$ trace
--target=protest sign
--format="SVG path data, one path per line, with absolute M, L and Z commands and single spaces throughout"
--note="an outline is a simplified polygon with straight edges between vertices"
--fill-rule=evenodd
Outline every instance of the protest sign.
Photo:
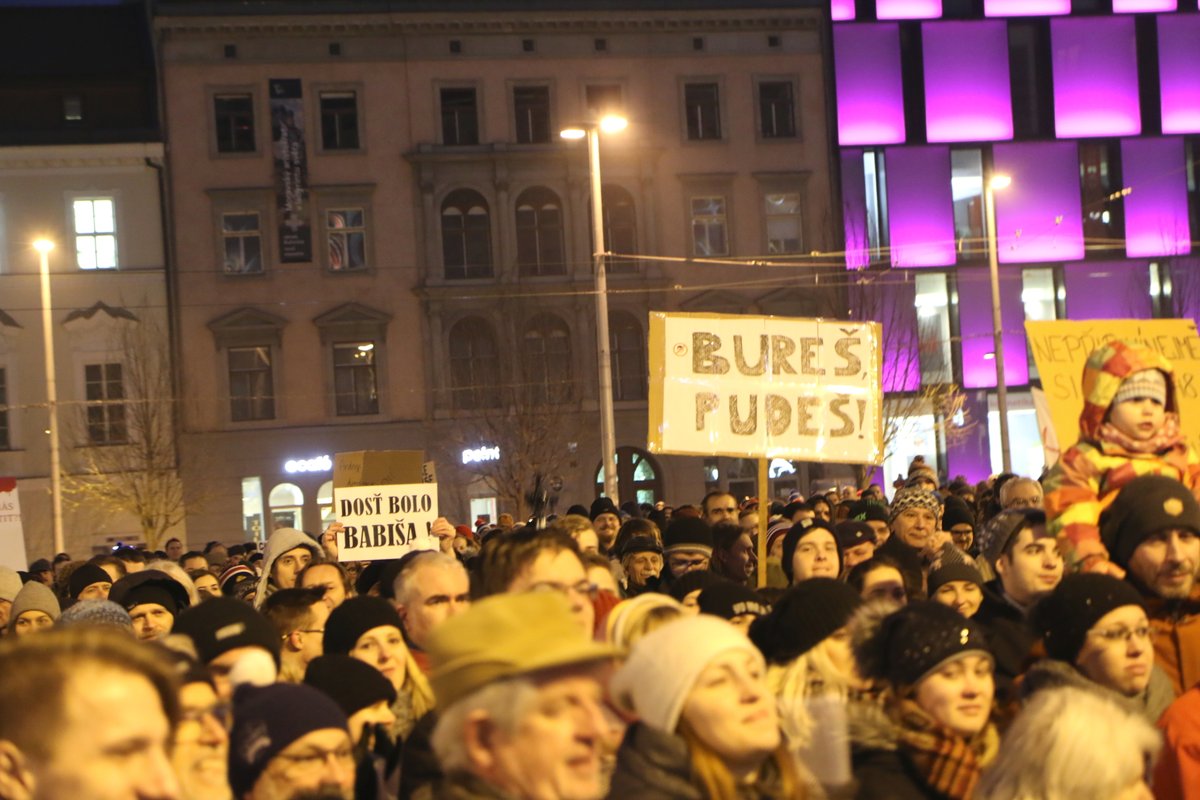
M 0 477 L 0 566 L 6 566 L 15 570 L 26 570 L 28 565 L 25 547 L 18 490 L 16 479 Z
M 1134 340 L 1157 352 L 1172 364 L 1182 429 L 1191 445 L 1200 449 L 1200 340 L 1194 320 L 1172 319 L 1148 320 L 1030 321 L 1024 324 L 1049 408 L 1059 446 L 1066 450 L 1079 439 L 1079 418 L 1084 402 L 1081 385 L 1083 371 L 1087 358 L 1094 350 L 1115 339 Z
M 649 350 L 651 360 L 649 450 L 660 453 L 799 459 L 822 462 L 879 464 L 883 458 L 880 326 L 874 323 L 741 315 L 651 312 Z
M 358 451 L 336 454 L 334 461 L 334 502 L 336 519 L 345 526 L 338 539 L 339 561 L 365 561 L 398 558 L 413 550 L 437 550 L 440 542 L 432 533 L 432 524 L 438 517 L 437 484 L 429 479 L 436 477 L 433 463 L 425 461 L 421 451 Z

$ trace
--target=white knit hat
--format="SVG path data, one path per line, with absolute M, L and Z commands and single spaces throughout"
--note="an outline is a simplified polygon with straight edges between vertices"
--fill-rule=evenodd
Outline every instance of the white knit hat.
M 628 659 L 612 678 L 610 689 L 615 700 L 652 728 L 673 733 L 677 728 L 684 704 L 700 674 L 716 657 L 730 651 L 741 651 L 762 661 L 762 655 L 747 637 L 723 619 L 709 615 L 700 615 L 671 622 L 639 639 L 633 646 Z
M 1112 403 L 1114 406 L 1122 402 L 1131 401 L 1144 398 L 1155 400 L 1162 405 L 1166 406 L 1167 387 L 1165 375 L 1159 369 L 1146 369 L 1131 374 L 1122 381 Z

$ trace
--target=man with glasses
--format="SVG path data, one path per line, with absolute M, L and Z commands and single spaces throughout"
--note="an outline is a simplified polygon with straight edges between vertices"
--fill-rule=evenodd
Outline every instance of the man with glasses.
M 308 797 L 319 797 L 323 800 L 352 800 L 355 783 L 355 759 L 346 716 L 339 706 L 322 692 L 305 684 L 275 684 L 263 687 L 243 686 L 237 690 L 234 700 L 234 723 L 230 734 L 229 781 L 235 800 L 297 800 Z
M 263 605 L 262 613 L 275 627 L 281 641 L 280 667 L 278 677 L 281 682 L 298 683 L 303 681 L 308 664 L 323 653 L 323 638 L 326 622 L 331 612 L 324 600 L 325 588 L 297 588 L 280 590 L 271 595 Z
M 539 530 L 527 527 L 505 534 L 490 542 L 481 553 L 481 578 L 477 593 L 482 597 L 496 594 L 547 591 L 564 595 L 578 626 L 590 637 L 594 631 L 595 611 L 592 601 L 597 588 L 589 580 L 577 543 L 571 536 L 562 530 L 552 528 Z
M 1024 477 L 1016 477 L 1005 482 L 1001 487 L 999 494 L 999 501 L 1002 509 L 1023 509 L 1027 508 L 1042 509 L 1044 505 L 1043 489 L 1040 483 L 1032 478 Z
M 713 538 L 712 529 L 704 520 L 692 517 L 675 517 L 669 525 L 663 535 L 663 544 L 665 561 L 667 568 L 662 578 L 660 591 L 666 591 L 673 582 L 690 572 L 709 569 L 713 547 Z
M 229 749 L 229 727 L 232 720 L 231 707 L 219 699 L 210 675 L 203 667 L 191 662 L 184 673 L 179 693 L 180 717 L 175 733 L 171 760 L 180 785 L 183 800 L 229 800 L 232 796 L 227 777 L 227 768 Z

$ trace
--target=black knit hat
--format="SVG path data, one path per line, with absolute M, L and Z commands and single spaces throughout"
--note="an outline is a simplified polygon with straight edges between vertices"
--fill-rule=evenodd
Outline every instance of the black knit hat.
M 781 566 L 789 582 L 793 581 L 793 559 L 797 546 L 802 539 L 817 530 L 825 530 L 837 541 L 836 533 L 827 523 L 818 519 L 803 520 L 793 525 L 785 537 L 782 548 Z M 841 572 L 842 559 L 841 552 L 839 547 L 837 573 Z
M 619 511 L 611 499 L 607 497 L 600 497 L 592 502 L 589 514 L 589 518 L 593 521 L 602 514 L 609 513 L 620 517 Z
M 622 558 L 629 554 L 643 552 L 663 553 L 663 547 L 654 536 L 639 536 L 630 537 L 624 544 L 618 555 Z
M 674 599 L 680 602 L 688 595 L 696 591 L 702 591 L 713 585 L 727 580 L 716 573 L 706 570 L 694 570 L 686 573 L 671 583 L 669 587 L 669 592 Z
M 992 567 L 1005 551 L 1011 541 L 1027 528 L 1046 524 L 1045 512 L 1040 509 L 1008 509 L 1000 512 L 990 520 L 977 535 L 977 545 L 979 552 Z
M 852 504 L 850 510 L 849 519 L 860 521 L 880 521 L 885 523 L 889 523 L 889 512 L 886 505 L 868 500 L 859 500 Z
M 827 578 L 811 578 L 787 590 L 775 604 L 769 614 L 754 621 L 750 629 L 750 638 L 770 663 L 785 664 L 806 653 L 822 641 L 847 624 L 862 602 L 858 593 L 846 583 Z
M 113 584 L 108 598 L 128 611 L 137 605 L 151 603 L 160 605 L 174 616 L 178 616 L 181 610 L 188 608 L 190 602 L 186 589 L 166 573 L 159 570 L 144 570 L 124 576 Z
M 234 797 L 241 798 L 251 790 L 272 759 L 293 743 L 312 732 L 329 729 L 347 730 L 347 717 L 334 701 L 315 688 L 301 684 L 276 683 L 265 687 L 242 685 L 234 692 L 233 723 L 229 737 L 228 778 Z
M 866 543 L 876 544 L 877 540 L 876 532 L 866 522 L 848 519 L 837 524 L 834 529 L 835 538 L 837 542 L 839 550 L 843 552 L 849 548 Z
M 965 562 L 942 563 L 931 569 L 928 575 L 928 594 L 932 597 L 939 587 L 953 581 L 968 581 L 982 587 L 984 580 L 978 569 L 972 564 Z
M 307 665 L 303 683 L 318 689 L 335 701 L 348 717 L 383 700 L 390 705 L 395 702 L 397 695 L 395 689 L 386 677 L 371 665 L 350 656 L 338 654 L 318 656 Z
M 1043 638 L 1047 654 L 1052 658 L 1073 664 L 1083 646 L 1088 631 L 1104 616 L 1115 609 L 1130 605 L 1145 608 L 1142 597 L 1134 587 L 1126 581 L 1102 573 L 1077 573 L 1064 576 L 1056 588 L 1036 605 L 1030 617 L 1033 630 Z
M 246 603 L 229 597 L 217 597 L 208 600 L 180 614 L 175 623 L 173 632 L 190 636 L 202 663 L 207 664 L 220 655 L 236 648 L 251 646 L 257 646 L 270 653 L 278 666 L 280 661 L 281 639 L 273 624 Z
M 885 680 L 898 687 L 910 687 L 944 663 L 971 653 L 991 655 L 982 626 L 973 620 L 965 618 L 955 610 L 934 601 L 919 601 L 895 610 L 870 624 L 870 620 L 862 619 L 854 643 L 855 656 L 864 677 Z
M 711 527 L 701 519 L 692 517 L 674 517 L 663 535 L 664 552 L 669 553 L 676 549 L 687 550 L 705 551 L 711 554 L 713 543 L 713 537 Z
M 955 525 L 968 524 L 974 528 L 976 524 L 975 516 L 965 501 L 958 497 L 951 495 L 944 501 L 942 520 L 942 529 L 948 531 Z
M 326 621 L 323 645 L 325 654 L 348 654 L 355 646 L 360 636 L 373 628 L 384 626 L 392 626 L 402 631 L 402 624 L 397 612 L 391 604 L 381 598 L 369 596 L 362 596 L 348 599 L 335 609 Z
M 698 598 L 698 605 L 701 613 L 709 614 L 729 620 L 736 616 L 747 614 L 764 615 L 770 610 L 770 606 L 751 588 L 729 581 L 724 581 L 703 589 Z
M 1113 503 L 1100 517 L 1101 537 L 1113 560 L 1122 567 L 1127 567 L 1134 550 L 1151 536 L 1164 529 L 1178 528 L 1200 533 L 1200 505 L 1185 485 L 1170 477 L 1158 475 L 1145 475 L 1133 479 L 1121 489 Z
M 106 571 L 97 565 L 89 562 L 78 567 L 71 575 L 68 584 L 70 598 L 74 599 L 90 585 L 98 583 L 113 583 L 112 578 Z

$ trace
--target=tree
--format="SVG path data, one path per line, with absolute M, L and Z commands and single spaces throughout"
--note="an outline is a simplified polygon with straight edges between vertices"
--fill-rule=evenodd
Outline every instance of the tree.
M 64 499 L 76 506 L 129 515 L 137 520 L 147 549 L 157 550 L 165 533 L 185 521 L 184 486 L 180 477 L 176 432 L 178 401 L 172 382 L 169 340 L 163 328 L 150 320 L 121 319 L 113 336 L 112 351 L 123 355 L 113 371 L 100 376 L 114 388 L 103 393 L 105 400 L 84 402 L 78 413 L 67 419 L 67 428 L 82 445 L 74 451 L 73 473 L 64 477 Z

